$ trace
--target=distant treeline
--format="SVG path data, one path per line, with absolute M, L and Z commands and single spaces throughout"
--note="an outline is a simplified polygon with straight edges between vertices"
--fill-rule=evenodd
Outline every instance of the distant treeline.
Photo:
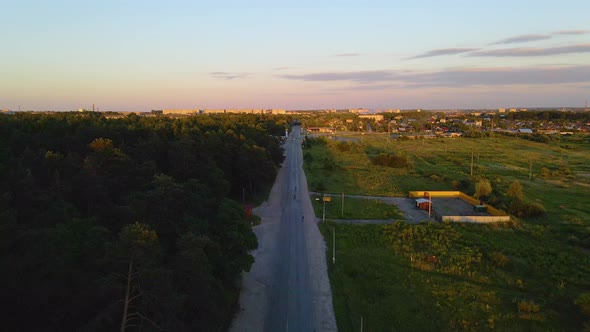
M 514 112 L 507 113 L 505 116 L 509 119 L 516 120 L 535 120 L 558 121 L 573 121 L 590 122 L 590 112 L 577 112 L 569 111 L 547 110 L 542 111 Z
M 288 125 L 288 117 L 255 115 L 200 116 L 181 119 L 129 116 L 123 119 L 109 120 L 98 112 L 0 115 L 0 312 L 2 331 L 120 331 L 123 322 L 127 331 L 226 331 L 236 307 L 241 272 L 249 269 L 253 261 L 249 251 L 257 247 L 257 241 L 240 203 L 259 199 L 267 193 L 284 158 L 280 139 Z

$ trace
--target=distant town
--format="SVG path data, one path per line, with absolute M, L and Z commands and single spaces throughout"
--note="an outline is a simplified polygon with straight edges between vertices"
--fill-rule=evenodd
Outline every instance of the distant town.
M 371 114 L 414 112 L 430 112 L 457 113 L 502 114 L 521 112 L 550 111 L 577 112 L 590 111 L 590 109 L 587 105 L 584 107 L 565 107 L 561 108 L 551 107 L 521 108 L 476 109 L 374 109 L 362 108 L 340 109 L 310 109 L 302 110 L 270 109 L 250 109 L 252 108 L 241 109 L 156 109 L 148 111 L 119 111 L 103 110 L 102 112 L 108 114 L 119 114 L 123 116 L 133 114 L 146 116 L 153 115 L 187 115 L 210 114 L 301 114 L 328 113 L 349 113 L 362 115 Z M 91 108 L 80 108 L 75 111 L 79 112 L 102 111 L 93 104 Z M 36 110 L 29 109 L 21 111 L 29 112 L 40 113 L 62 112 L 54 110 Z M 13 114 L 18 111 L 10 109 L 0 109 L 0 113 L 9 114 Z M 18 112 L 21 112 L 20 106 Z
M 236 114 L 297 115 L 304 118 L 304 131 L 312 133 L 321 133 L 330 135 L 343 132 L 389 133 L 392 137 L 405 139 L 426 138 L 459 137 L 464 135 L 475 137 L 494 133 L 520 135 L 570 135 L 576 133 L 590 133 L 590 112 L 587 107 L 579 108 L 505 108 L 472 110 L 445 109 L 433 110 L 411 109 L 407 110 L 397 109 L 374 110 L 365 108 L 302 110 L 268 109 L 166 109 L 141 112 L 118 112 L 106 111 L 100 112 L 107 119 L 123 118 L 130 115 L 145 117 L 163 116 L 177 118 L 201 115 Z M 86 112 L 99 111 L 93 105 L 92 109 L 78 109 L 78 112 Z M 36 111 L 28 110 L 29 113 L 50 114 L 54 111 Z M 18 113 L 8 109 L 2 109 L 0 114 L 13 114 Z

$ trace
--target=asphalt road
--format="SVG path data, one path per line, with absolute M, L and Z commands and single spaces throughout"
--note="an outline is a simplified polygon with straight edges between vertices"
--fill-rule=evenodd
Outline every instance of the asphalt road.
M 300 127 L 294 127 L 290 136 L 284 145 L 286 158 L 276 178 L 267 201 L 253 211 L 261 217 L 261 224 L 253 228 L 258 240 L 258 248 L 251 252 L 255 259 L 250 271 L 243 273 L 240 308 L 230 327 L 230 332 L 291 331 L 337 331 L 332 302 L 332 296 L 327 272 L 326 251 L 326 244 L 317 226 L 319 219 L 315 217 L 308 190 L 305 174 L 302 167 L 303 162 L 301 146 Z
M 271 283 L 269 289 L 269 304 L 265 327 L 265 331 L 314 331 L 313 305 L 305 231 L 306 226 L 304 209 L 302 203 L 310 198 L 302 189 L 300 167 L 302 155 L 301 150 L 301 138 L 299 134 L 299 127 L 296 127 L 291 134 L 285 146 L 286 152 L 286 172 L 278 176 L 287 176 L 282 179 L 281 198 L 281 215 L 278 233 L 278 241 L 276 257 L 277 261 L 272 272 Z M 312 223 L 313 218 L 307 217 L 307 224 Z

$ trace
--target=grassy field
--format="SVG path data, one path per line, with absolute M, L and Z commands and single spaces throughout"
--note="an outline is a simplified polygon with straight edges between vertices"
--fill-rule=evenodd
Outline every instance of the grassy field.
M 365 136 L 362 143 L 351 143 L 328 141 L 324 144 L 316 143 L 304 150 L 305 169 L 311 191 L 320 192 L 381 196 L 406 196 L 409 190 L 461 190 L 468 194 L 474 194 L 476 180 L 486 178 L 491 181 L 495 197 L 504 200 L 506 191 L 513 181 L 518 180 L 522 185 L 527 201 L 543 205 L 547 211 L 545 218 L 538 218 L 531 222 L 555 225 L 555 220 L 568 227 L 577 228 L 580 220 L 590 220 L 590 206 L 584 198 L 590 196 L 590 143 L 587 137 L 575 136 L 546 144 L 505 136 L 475 139 L 463 138 L 387 142 L 383 136 Z M 404 168 L 383 167 L 372 164 L 371 159 L 381 153 L 401 155 L 408 159 L 409 166 Z M 473 176 L 470 166 L 473 152 Z
M 342 198 L 339 194 L 332 197 L 330 202 L 326 202 L 325 214 L 327 219 L 402 219 L 403 215 L 395 205 L 388 204 L 376 199 L 370 199 L 350 197 L 345 197 L 343 206 L 342 202 Z M 312 202 L 316 216 L 322 217 L 324 207 L 321 195 L 316 195 L 312 197 Z
M 387 331 L 456 330 L 476 331 L 485 330 L 518 331 L 581 331 L 590 319 L 576 302 L 580 300 L 580 294 L 590 292 L 590 181 L 590 144 L 587 137 L 576 136 L 546 143 L 539 143 L 512 137 L 444 139 L 388 142 L 382 137 L 365 136 L 362 143 L 316 142 L 304 150 L 305 168 L 311 191 L 369 195 L 406 195 L 409 190 L 441 190 L 458 189 L 473 195 L 477 179 L 489 179 L 493 187 L 492 202 L 505 205 L 507 188 L 517 179 L 522 185 L 526 202 L 543 205 L 547 213 L 539 217 L 522 219 L 503 225 L 452 224 L 390 225 L 364 225 L 324 224 L 319 227 L 330 244 L 332 227 L 336 229 L 336 265 L 329 268 L 339 331 L 359 330 L 362 315 L 365 330 Z M 396 168 L 374 165 L 371 159 L 381 154 L 404 156 L 408 162 L 408 167 Z M 473 176 L 470 170 L 473 152 Z
M 339 331 L 359 331 L 361 316 L 367 331 L 581 331 L 585 318 L 574 302 L 580 293 L 589 289 L 590 260 L 585 252 L 562 252 L 563 246 L 551 239 L 550 235 L 509 228 L 497 228 L 487 225 L 444 224 L 436 223 L 416 225 L 401 224 L 387 225 L 363 225 L 335 224 L 327 222 L 321 224 L 320 228 L 327 242 L 327 257 L 332 258 L 332 227 L 336 229 L 336 263 L 328 265 Z M 429 262 L 427 257 L 437 256 L 437 263 Z

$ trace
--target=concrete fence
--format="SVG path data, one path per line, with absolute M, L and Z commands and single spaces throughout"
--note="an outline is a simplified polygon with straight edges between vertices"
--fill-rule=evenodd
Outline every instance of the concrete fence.
M 503 216 L 443 216 L 441 221 L 460 222 L 484 223 L 506 222 L 510 221 L 510 216 L 505 215 Z
M 430 197 L 434 198 L 439 197 L 452 197 L 459 198 L 472 205 L 484 205 L 491 216 L 443 216 L 441 220 L 448 220 L 446 218 L 451 221 L 470 222 L 490 222 L 509 221 L 510 217 L 503 211 L 495 208 L 487 204 L 480 204 L 481 201 L 459 191 L 409 191 L 409 197 L 414 198 L 419 198 Z M 467 218 L 471 220 L 463 220 Z
M 427 192 L 428 196 L 427 194 L 426 196 L 435 197 L 458 197 L 462 193 L 459 191 L 410 191 L 408 196 L 413 198 L 420 197 L 424 197 Z

